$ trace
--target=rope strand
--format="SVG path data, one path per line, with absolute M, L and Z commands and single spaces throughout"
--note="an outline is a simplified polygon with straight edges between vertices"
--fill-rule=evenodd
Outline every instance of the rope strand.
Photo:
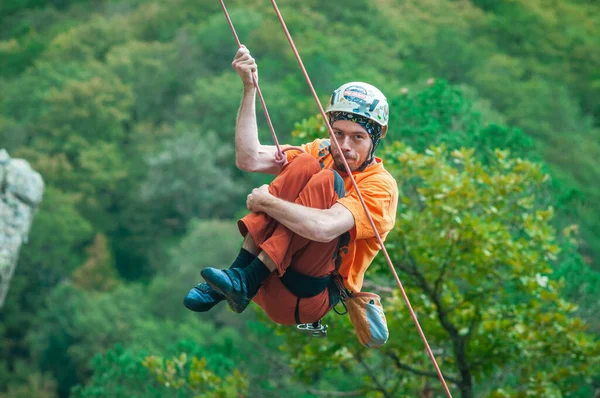
M 422 329 L 419 322 L 401 282 L 397 274 L 381 237 L 377 230 L 373 220 L 345 158 L 342 157 L 343 164 L 361 203 L 368 217 L 369 221 L 394 277 L 406 304 L 409 309 L 411 316 L 424 343 L 427 352 L 435 368 L 439 378 L 442 383 L 447 396 L 453 398 Z M 275 0 L 271 0 L 271 2 L 304 76 L 330 134 L 330 138 L 338 145 L 337 140 L 323 108 L 321 104 L 307 72 Z M 254 84 L 256 88 L 274 141 L 277 148 L 277 159 L 278 163 L 286 161 L 280 146 L 263 98 L 257 79 L 256 73 L 254 70 L 252 74 Z M 223 0 L 219 0 L 227 21 L 236 41 L 239 49 L 242 46 L 226 8 Z
M 286 163 L 286 158 L 284 154 L 285 151 L 281 149 L 269 114 L 267 108 L 262 92 L 259 86 L 256 71 L 252 71 L 252 76 L 253 82 L 258 94 L 260 102 L 262 107 L 275 145 L 277 149 L 276 162 L 282 165 Z M 242 46 L 238 36 L 230 17 L 223 0 L 219 0 L 229 26 L 237 44 L 239 50 Z
M 348 175 L 364 209 L 378 241 L 406 304 L 409 309 L 412 318 L 424 343 L 425 347 L 448 397 L 452 398 L 451 394 L 433 353 L 430 347 L 407 295 L 397 274 L 381 237 L 377 230 L 371 215 L 367 207 L 345 158 L 341 157 Z M 275 0 L 271 0 L 272 4 L 286 36 L 295 55 L 304 76 L 316 102 L 322 117 L 326 124 L 330 134 L 330 138 L 334 140 L 335 144 L 338 145 L 335 135 L 317 95 L 299 54 Z

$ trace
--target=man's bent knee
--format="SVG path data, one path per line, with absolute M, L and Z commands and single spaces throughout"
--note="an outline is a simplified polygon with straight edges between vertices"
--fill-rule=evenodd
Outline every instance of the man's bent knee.
M 312 156 L 308 154 L 303 153 L 293 158 L 287 166 L 294 169 L 299 168 L 304 168 L 308 169 L 309 173 L 314 174 L 321 170 L 321 167 L 317 159 Z

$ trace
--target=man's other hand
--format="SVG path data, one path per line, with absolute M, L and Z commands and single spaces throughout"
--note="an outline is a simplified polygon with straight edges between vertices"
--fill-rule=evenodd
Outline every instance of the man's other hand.
M 267 206 L 272 196 L 268 189 L 269 185 L 265 184 L 261 186 L 253 189 L 251 193 L 247 197 L 247 202 L 246 202 L 248 210 L 255 213 L 262 212 L 266 212 L 264 210 Z

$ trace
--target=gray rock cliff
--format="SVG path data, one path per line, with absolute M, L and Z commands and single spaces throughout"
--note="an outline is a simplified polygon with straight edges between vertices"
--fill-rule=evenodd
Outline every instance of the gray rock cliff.
M 42 199 L 44 184 L 41 175 L 32 169 L 27 161 L 20 159 L 11 159 L 6 150 L 0 148 L 0 309 L 3 306 L 18 259 L 19 252 L 22 244 L 27 242 L 29 232 L 33 218 Z

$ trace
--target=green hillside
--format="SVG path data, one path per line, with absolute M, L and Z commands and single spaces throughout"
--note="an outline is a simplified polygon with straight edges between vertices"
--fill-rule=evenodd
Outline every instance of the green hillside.
M 411 335 L 405 348 L 398 340 L 379 353 L 361 351 L 347 322 L 330 319 L 339 333 L 321 348 L 336 359 L 322 365 L 316 352 L 320 343 L 307 341 L 286 329 L 276 335 L 267 321 L 252 311 L 239 317 L 222 307 L 199 318 L 180 303 L 204 266 L 228 266 L 240 243 L 234 220 L 244 213 L 247 192 L 269 179 L 235 169 L 233 130 L 243 87 L 230 64 L 237 47 L 217 1 L 195 0 L 7 0 L 0 3 L 0 145 L 14 158 L 24 158 L 43 175 L 47 188 L 0 315 L 0 397 L 203 396 L 311 397 L 346 392 L 369 397 L 415 396 L 431 387 L 440 397 L 442 392 L 436 380 L 397 365 L 410 360 L 412 369 L 430 369 L 418 340 Z M 410 193 L 419 188 L 456 190 L 480 203 L 499 209 L 504 192 L 522 206 L 471 222 L 474 240 L 448 261 L 458 264 L 441 304 L 426 300 L 410 268 L 398 271 L 418 300 L 419 311 L 434 319 L 425 327 L 442 352 L 456 352 L 448 332 L 435 321 L 435 305 L 461 302 L 461 283 L 478 284 L 457 270 L 471 263 L 483 281 L 488 275 L 482 264 L 506 270 L 502 298 L 490 295 L 480 318 L 471 296 L 462 297 L 472 311 L 453 318 L 457 325 L 472 322 L 477 344 L 465 351 L 473 366 L 471 385 L 452 383 L 455 396 L 510 396 L 589 397 L 600 389 L 598 350 L 600 300 L 600 132 L 600 3 L 587 0 L 397 0 L 281 1 L 279 5 L 322 103 L 345 81 L 365 81 L 381 88 L 390 101 L 390 128 L 381 150 L 405 192 L 397 224 L 406 225 L 387 240 L 393 255 L 402 265 L 406 257 L 397 241 L 414 242 L 420 266 L 433 266 L 446 244 L 429 238 L 454 222 L 439 213 L 440 202 L 413 224 L 403 224 L 415 210 Z M 325 132 L 312 97 L 269 1 L 226 1 L 240 38 L 258 61 L 261 87 L 280 141 L 297 143 Z M 468 180 L 498 173 L 498 181 L 467 192 L 426 167 L 446 168 L 455 154 L 470 151 L 479 174 L 462 176 Z M 390 296 L 389 325 L 413 332 L 397 296 Z M 367 276 L 385 292 L 394 282 L 381 262 Z M 496 260 L 488 262 L 473 246 L 491 243 Z M 457 374 L 457 363 L 451 354 L 442 361 L 450 376 Z M 534 162 L 527 174 L 505 158 Z M 503 250 L 500 244 L 521 244 L 524 237 L 540 244 Z M 263 143 L 272 142 L 263 117 L 258 118 Z M 533 288 L 538 277 L 550 276 L 551 284 Z M 523 257 L 513 263 L 504 255 L 520 251 Z M 522 185 L 502 185 L 511 176 Z M 169 374 L 169 363 L 185 364 Z M 371 370 L 385 366 L 386 371 L 374 376 Z M 419 186 L 405 170 L 420 176 Z M 498 338 L 498 347 L 481 336 Z M 365 365 L 347 365 L 345 357 Z M 483 360 L 494 353 L 499 361 Z

